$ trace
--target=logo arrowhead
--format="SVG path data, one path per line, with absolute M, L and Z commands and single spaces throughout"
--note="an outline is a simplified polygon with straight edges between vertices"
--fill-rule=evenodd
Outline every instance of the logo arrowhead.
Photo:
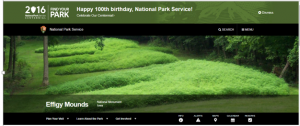
M 31 7 L 31 12 L 34 13 L 35 13 L 36 7 L 34 6 Z

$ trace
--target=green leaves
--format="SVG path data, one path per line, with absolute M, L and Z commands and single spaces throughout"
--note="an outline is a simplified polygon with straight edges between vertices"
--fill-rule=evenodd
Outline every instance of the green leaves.
M 3 40 L 5 40 L 3 42 L 9 43 L 10 41 L 10 36 L 3 36 Z
M 104 43 L 102 42 L 106 39 L 102 36 L 98 37 L 100 38 L 96 38 L 89 41 L 95 41 L 95 48 L 99 50 L 100 49 L 102 51 L 104 47 Z
M 48 36 L 48 46 L 51 47 L 52 45 L 52 47 L 59 44 L 59 42 L 58 37 L 54 36 Z
M 295 39 L 294 45 L 292 50 L 291 48 L 290 52 L 289 50 L 288 60 L 291 66 L 292 66 L 298 62 L 298 53 L 299 55 L 298 48 L 299 50 L 298 43 L 299 40 L 298 35 Z

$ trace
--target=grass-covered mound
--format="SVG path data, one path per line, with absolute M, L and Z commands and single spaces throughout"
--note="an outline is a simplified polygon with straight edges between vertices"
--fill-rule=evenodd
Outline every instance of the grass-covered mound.
M 55 87 L 49 87 L 46 94 L 68 94 L 78 92 L 76 95 L 83 95 L 89 98 L 82 99 L 79 97 L 72 95 L 64 98 L 80 102 L 85 101 L 90 103 L 89 108 L 72 108 L 56 109 L 46 108 L 45 112 L 69 112 L 92 111 L 99 111 L 110 110 L 120 108 L 128 108 L 145 106 L 150 105 L 156 105 L 168 102 L 175 102 L 204 99 L 215 97 L 221 97 L 225 95 L 245 95 L 249 96 L 270 95 L 289 95 L 289 89 L 288 85 L 284 80 L 279 78 L 272 74 L 266 73 L 232 64 L 199 60 L 189 60 L 187 61 L 180 61 L 173 63 L 161 65 L 152 65 L 147 67 L 112 73 L 86 78 L 71 82 L 68 82 Z M 99 100 L 96 96 L 101 96 L 101 100 L 111 100 L 113 99 L 124 102 L 121 104 L 106 104 L 102 109 L 98 108 L 95 101 Z M 91 95 L 96 95 L 95 97 L 88 97 Z M 57 99 L 58 101 L 63 99 Z M 76 97 L 76 99 L 71 99 Z
M 102 78 L 104 75 L 107 81 L 111 81 L 110 76 L 117 78 L 120 76 L 120 78 L 136 79 L 135 77 L 143 76 L 141 77 L 156 78 L 149 81 L 137 83 L 119 88 L 114 88 L 113 84 L 110 84 L 112 88 L 105 90 L 99 90 L 91 92 L 86 92 L 83 94 L 99 94 L 110 95 L 115 94 L 119 95 L 128 94 L 136 95 L 136 94 L 174 95 L 189 94 L 204 95 L 284 95 L 289 93 L 289 89 L 287 84 L 284 80 L 279 78 L 272 74 L 266 73 L 232 64 L 219 62 L 215 62 L 200 60 L 190 60 L 186 61 L 180 61 L 173 63 L 161 65 L 152 65 L 148 67 L 141 68 L 120 72 L 96 76 L 91 78 Z M 68 88 L 72 87 L 81 88 L 77 85 L 84 85 L 88 86 L 92 83 L 83 83 L 82 80 L 89 80 L 88 82 L 97 83 L 100 87 L 102 83 L 90 78 L 85 78 L 83 79 L 66 83 Z M 61 84 L 59 88 L 55 92 L 59 92 L 65 84 Z M 134 73 L 139 76 L 130 76 Z M 50 91 L 55 87 L 47 89 Z M 70 91 L 74 93 L 78 91 Z M 90 89 L 95 89 L 94 87 Z M 144 81 L 144 79 L 140 80 Z
M 139 46 L 137 42 L 135 41 L 123 39 L 113 38 L 106 38 L 103 43 L 105 45 L 103 50 L 101 51 L 97 51 L 99 50 L 95 49 L 95 41 L 84 40 L 84 41 L 78 43 L 72 44 L 63 45 L 59 45 L 48 47 L 48 56 L 51 57 L 59 57 L 77 55 L 90 54 L 94 54 L 96 51 L 96 54 L 100 54 L 109 52 L 114 51 L 130 48 L 138 48 Z M 39 48 L 34 51 L 37 53 L 43 53 L 43 48 Z
M 151 76 L 151 74 L 141 74 L 144 72 L 137 70 L 132 70 L 128 72 L 119 72 L 115 74 L 113 73 L 104 74 L 101 76 L 95 76 L 89 77 L 75 81 L 69 81 L 63 84 L 56 86 L 51 86 L 47 89 L 46 94 L 57 95 L 66 94 L 70 94 L 74 93 L 92 91 L 102 89 L 106 89 L 112 87 L 118 87 L 137 83 L 143 81 L 148 81 L 156 79 L 156 78 Z
M 71 49 L 67 49 L 63 50 L 53 51 L 48 52 L 48 57 L 61 57 L 70 56 L 77 55 L 90 54 L 94 54 L 96 50 L 94 47 L 90 47 L 92 48 L 87 48 Z
M 64 45 L 62 47 L 58 46 L 57 47 L 56 51 L 52 51 L 48 52 L 49 57 L 49 67 L 60 66 L 65 66 L 58 69 L 55 74 L 58 75 L 77 74 L 104 71 L 120 69 L 140 67 L 148 66 L 152 64 L 161 64 L 174 62 L 178 60 L 175 56 L 157 51 L 154 51 L 150 49 L 146 49 L 140 48 L 137 42 L 131 40 L 112 38 L 106 38 L 104 42 L 104 50 L 96 50 L 95 47 L 91 47 L 72 49 L 76 47 L 81 44 L 70 45 L 71 49 L 62 49 L 68 46 Z M 90 42 L 92 46 L 95 42 Z M 82 44 L 90 43 L 86 42 Z M 60 57 L 62 56 L 68 56 L 66 57 Z
M 114 62 L 115 62 L 123 58 L 127 60 L 131 60 L 135 62 L 138 60 L 143 61 L 149 60 L 151 59 L 145 59 L 152 55 L 152 56 L 156 58 L 152 59 L 151 60 L 157 59 L 155 60 L 160 60 L 159 57 L 166 58 L 167 58 L 162 60 L 162 63 L 164 63 L 163 61 L 167 61 L 168 58 L 168 56 L 169 57 L 173 59 L 176 57 L 170 55 L 166 55 L 159 52 L 149 50 L 142 48 L 143 49 L 137 48 L 133 48 L 131 49 L 126 49 L 111 51 L 102 52 L 102 54 L 88 55 L 90 54 L 78 55 L 65 57 L 53 58 L 49 58 L 49 65 L 50 67 L 59 66 L 63 66 L 73 64 L 79 64 L 96 62 L 100 62 L 102 63 L 107 61 Z M 144 65 L 148 65 L 150 64 L 146 64 Z M 139 58 L 141 59 L 136 59 Z
M 137 49 L 127 49 L 129 50 L 125 50 L 112 53 L 101 54 L 92 56 L 72 57 L 66 58 L 62 60 L 52 61 L 50 63 L 51 66 L 66 65 L 68 66 L 63 67 L 57 70 L 55 74 L 57 75 L 76 74 L 87 73 L 92 72 L 103 71 L 120 69 L 131 68 L 148 66 L 152 64 L 162 64 L 174 62 L 178 60 L 175 56 L 159 52 L 149 50 Z M 70 66 L 66 64 L 71 64 Z M 78 64 L 73 64 L 76 63 Z
M 48 52 L 62 50 L 70 49 L 74 49 L 89 48 L 94 47 L 94 42 L 93 42 L 86 40 L 84 41 L 82 41 L 78 43 L 70 44 L 64 44 L 53 46 L 49 46 L 48 48 Z M 36 48 L 35 53 L 43 53 L 43 47 L 37 49 Z
M 136 83 L 133 85 L 129 85 L 119 88 L 114 88 L 114 87 L 104 90 L 99 90 L 90 92 L 86 92 L 82 94 L 87 94 L 120 95 L 126 94 L 135 95 L 141 95 L 139 94 L 148 95 L 285 95 L 289 94 L 289 88 L 287 83 L 283 80 L 272 74 L 267 73 L 263 73 L 259 71 L 248 68 L 243 67 L 233 64 L 219 62 L 215 62 L 200 60 L 189 60 L 187 61 L 181 61 L 169 64 L 161 65 L 153 65 L 149 67 L 137 69 L 144 75 L 150 76 L 157 79 L 150 81 Z

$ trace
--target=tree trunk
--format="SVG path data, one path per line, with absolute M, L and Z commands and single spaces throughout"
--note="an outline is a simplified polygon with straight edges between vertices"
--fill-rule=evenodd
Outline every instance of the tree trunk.
M 6 39 L 4 39 L 3 48 L 4 49 L 3 54 L 3 64 L 5 67 L 5 51 L 7 51 L 6 48 Z
M 295 82 L 297 85 L 298 81 L 299 77 L 298 79 L 299 75 L 299 66 L 297 64 L 296 69 L 297 67 L 296 71 L 297 75 L 296 73 L 296 80 Z
M 43 86 L 47 86 L 49 85 L 48 72 L 48 36 L 44 36 L 43 45 L 44 43 L 44 50 L 43 54 L 44 62 L 44 67 L 43 82 Z
M 13 64 L 12 77 L 13 79 L 15 76 L 15 71 L 16 65 L 15 67 L 16 63 L 16 42 L 14 37 L 13 39 L 13 49 L 14 47 L 13 52 Z
M 11 37 L 10 42 L 10 48 L 9 57 L 9 61 L 8 70 L 6 71 L 11 72 L 12 66 L 13 60 L 12 62 L 13 56 L 13 40 L 14 36 L 9 36 Z
M 279 77 L 280 78 L 282 78 L 287 69 L 289 65 L 288 59 L 286 63 L 286 64 Z
M 191 51 L 194 52 L 195 52 L 194 49 L 195 46 L 191 46 Z
M 223 45 L 222 49 L 223 51 L 224 57 L 226 60 L 226 57 L 225 46 Z
M 20 34 L 17 38 L 19 39 L 16 41 L 20 42 L 21 41 L 21 37 Z
M 253 53 L 255 65 L 258 66 L 258 60 L 257 62 L 258 59 L 256 54 L 256 50 L 254 50 Z
M 207 49 L 207 47 L 206 49 L 207 44 L 205 39 L 204 46 L 204 50 L 206 54 Z
M 240 65 L 240 61 L 239 63 L 240 60 L 238 59 L 236 60 L 238 65 Z M 236 49 L 236 55 L 238 55 L 238 49 Z
M 189 52 L 192 52 L 192 47 L 191 49 L 192 45 L 191 44 L 187 45 L 189 46 Z
M 169 38 L 169 36 L 167 36 L 167 42 L 170 43 Z
M 187 44 L 185 44 L 185 49 L 188 53 L 189 49 L 188 47 L 190 46 Z

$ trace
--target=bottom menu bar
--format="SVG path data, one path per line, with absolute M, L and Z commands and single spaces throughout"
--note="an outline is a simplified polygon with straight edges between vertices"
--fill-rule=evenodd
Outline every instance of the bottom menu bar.
M 96 125 L 103 124 L 189 124 L 193 125 L 206 124 L 223 125 L 230 124 L 232 125 L 237 124 L 241 124 L 258 125 L 256 124 L 265 125 L 299 125 L 299 120 L 298 122 L 299 117 L 298 113 L 4 113 L 4 125 L 16 125 L 40 124 L 38 125 L 45 124 L 92 124 Z

